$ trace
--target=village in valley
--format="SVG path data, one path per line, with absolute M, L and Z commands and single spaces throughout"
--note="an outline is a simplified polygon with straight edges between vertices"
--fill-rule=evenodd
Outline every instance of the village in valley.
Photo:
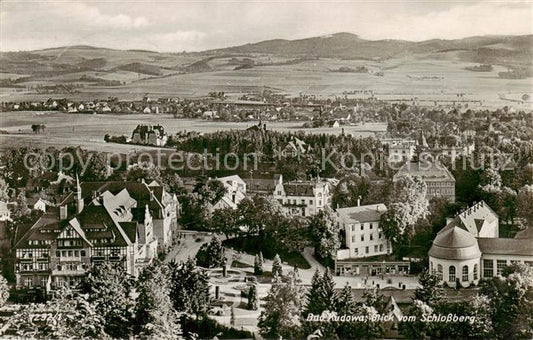
M 75 47 L 0 51 L 0 338 L 63 339 L 528 339 L 533 338 L 533 140 L 532 35 L 486 35 L 450 40 L 366 40 L 352 33 L 335 34 L 296 40 L 273 39 L 244 45 L 221 48 L 217 43 L 192 51 L 154 52 L 118 44 L 116 49 L 79 45 Z M 149 22 L 108 15 L 117 31 L 147 27 Z M 187 32 L 187 41 L 202 41 L 204 35 Z M 105 7 L 90 12 L 95 19 Z

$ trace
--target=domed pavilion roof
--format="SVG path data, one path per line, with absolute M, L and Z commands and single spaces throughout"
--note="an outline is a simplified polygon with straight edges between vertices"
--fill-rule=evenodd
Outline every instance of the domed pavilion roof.
M 444 229 L 438 233 L 429 252 L 429 256 L 440 259 L 449 260 L 465 260 L 479 258 L 481 254 L 476 237 L 467 231 L 459 227 L 455 226 L 453 227 Z

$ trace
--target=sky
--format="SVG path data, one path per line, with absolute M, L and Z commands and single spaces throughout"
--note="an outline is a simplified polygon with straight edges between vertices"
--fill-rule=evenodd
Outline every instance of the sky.
M 36 50 L 44 48 L 77 45 L 85 45 L 121 49 L 142 49 L 165 52 L 197 51 L 238 45 L 272 39 L 298 39 L 341 32 L 350 32 L 368 40 L 391 39 L 418 41 L 430 39 L 453 39 L 479 35 L 510 35 L 533 34 L 533 0 L 525 1 L 442 1 L 438 0 L 428 1 L 411 0 L 301 1 L 231 1 L 227 0 L 193 1 L 165 0 L 98 0 L 94 1 L 60 0 L 0 0 L 0 51 Z

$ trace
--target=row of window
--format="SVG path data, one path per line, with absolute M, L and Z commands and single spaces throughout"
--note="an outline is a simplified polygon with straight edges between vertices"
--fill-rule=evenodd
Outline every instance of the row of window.
M 384 245 L 382 244 L 378 245 L 374 245 L 374 253 L 383 252 L 384 248 Z M 363 249 L 365 250 L 364 254 L 370 254 L 370 248 L 371 247 L 367 246 Z M 355 255 L 359 255 L 359 248 L 354 248 L 354 253 Z M 390 248 L 388 244 L 387 245 L 387 253 L 390 252 Z
M 49 250 L 47 249 L 27 249 L 25 250 L 17 249 L 16 254 L 18 259 L 25 259 L 48 258 L 49 254 Z
M 60 247 L 80 246 L 82 245 L 82 240 L 80 239 L 75 239 L 65 240 L 59 239 L 57 242 L 57 246 Z
M 427 186 L 430 187 L 450 187 L 454 186 L 454 183 L 452 182 L 427 182 Z
M 491 259 L 484 259 L 483 262 L 483 277 L 493 277 L 495 272 L 494 271 L 494 261 Z M 503 270 L 508 264 L 507 265 L 507 260 L 496 260 L 496 275 L 502 275 L 503 271 Z M 513 261 L 512 259 L 511 264 L 514 264 L 520 262 L 518 261 Z
M 44 271 L 49 269 L 49 267 L 48 263 L 22 263 L 16 265 L 16 269 L 22 271 Z
M 456 276 L 456 269 L 453 265 L 448 267 L 448 282 L 455 282 L 457 277 Z M 469 281 L 469 267 L 465 265 L 462 268 L 461 275 L 461 279 L 464 283 Z M 439 280 L 443 281 L 443 266 L 440 264 L 438 264 L 436 274 Z M 473 274 L 473 280 L 477 280 L 478 278 L 478 265 L 474 263 Z M 435 274 L 435 271 L 433 267 L 433 263 L 431 263 L 431 269 Z
M 28 243 L 30 245 L 50 245 L 52 242 L 52 240 L 29 240 Z
M 371 233 L 367 235 L 369 236 L 368 239 L 369 241 L 373 241 L 374 239 L 374 235 L 375 234 Z M 357 242 L 356 237 L 357 239 L 356 235 L 352 235 L 351 240 L 352 244 L 353 243 Z M 363 242 L 365 241 L 365 236 L 366 235 L 362 234 L 360 236 L 360 241 Z M 380 231 L 378 234 L 378 238 L 376 239 L 381 240 L 383 237 L 383 235 Z
M 372 223 L 374 222 L 370 222 L 369 224 L 368 222 L 369 229 L 373 230 L 374 226 L 377 228 L 378 226 L 378 222 Z M 365 225 L 366 224 L 362 223 L 360 225 L 360 230 L 363 231 L 365 230 Z M 352 232 L 355 232 L 356 230 L 356 225 L 352 225 L 351 228 Z
M 62 258 L 71 257 L 80 257 L 78 256 L 85 257 L 86 255 L 86 251 L 84 250 L 79 251 L 77 250 L 64 250 L 60 251 L 56 251 L 56 257 L 64 257 Z

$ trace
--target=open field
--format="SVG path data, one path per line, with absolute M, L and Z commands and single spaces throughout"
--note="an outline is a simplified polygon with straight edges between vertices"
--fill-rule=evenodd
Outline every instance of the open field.
M 105 134 L 130 136 L 134 128 L 139 124 L 161 124 L 170 135 L 180 131 L 214 132 L 219 130 L 244 129 L 258 123 L 256 122 L 218 122 L 189 119 L 176 119 L 169 115 L 113 115 L 71 114 L 56 112 L 21 111 L 0 113 L 0 130 L 8 132 L 10 134 L 0 134 L 0 147 L 27 145 L 35 147 L 58 146 L 79 146 L 90 150 L 103 151 L 126 152 L 148 148 L 134 145 L 108 144 L 103 139 Z M 342 128 L 332 128 L 326 127 L 314 129 L 302 129 L 303 122 L 276 122 L 267 124 L 267 128 L 282 131 L 302 130 L 311 133 L 319 133 L 338 134 L 342 133 Z M 364 137 L 373 135 L 377 132 L 382 132 L 386 130 L 386 124 L 367 124 L 363 126 L 344 126 L 345 133 Z M 46 128 L 45 132 L 40 134 L 33 134 L 31 128 L 31 124 L 44 124 Z
M 456 101 L 458 92 L 464 94 L 461 100 L 472 101 L 482 101 L 483 107 L 500 107 L 506 105 L 511 105 L 519 109 L 533 109 L 533 102 L 522 103 L 502 100 L 501 95 L 513 98 L 519 98 L 524 94 L 533 92 L 533 83 L 531 78 L 523 79 L 499 79 L 498 72 L 507 70 L 500 66 L 495 66 L 493 72 L 474 72 L 463 69 L 474 64 L 462 61 L 451 52 L 423 56 L 411 56 L 393 59 L 381 62 L 371 61 L 330 59 L 310 60 L 291 65 L 257 66 L 250 69 L 234 70 L 226 65 L 227 59 L 216 59 L 208 63 L 213 66 L 214 71 L 184 74 L 148 79 L 147 75 L 140 76 L 135 73 L 120 71 L 105 73 L 100 72 L 97 76 L 105 79 L 125 81 L 125 85 L 108 87 L 90 86 L 80 89 L 81 93 L 67 94 L 38 94 L 25 91 L 18 92 L 6 88 L 0 89 L 0 100 L 28 101 L 33 100 L 45 100 L 50 97 L 67 97 L 76 100 L 90 100 L 115 96 L 125 100 L 142 98 L 147 93 L 154 97 L 190 97 L 203 96 L 212 91 L 223 91 L 229 94 L 235 94 L 261 90 L 266 86 L 276 89 L 291 96 L 296 96 L 302 93 L 327 97 L 340 96 L 344 91 L 363 90 L 373 90 L 378 98 L 387 100 L 416 98 L 431 101 Z M 332 72 L 342 66 L 355 68 L 361 66 L 384 73 L 382 77 L 367 73 L 352 73 Z M 47 78 L 43 83 L 58 83 L 67 76 L 58 76 L 56 81 Z

